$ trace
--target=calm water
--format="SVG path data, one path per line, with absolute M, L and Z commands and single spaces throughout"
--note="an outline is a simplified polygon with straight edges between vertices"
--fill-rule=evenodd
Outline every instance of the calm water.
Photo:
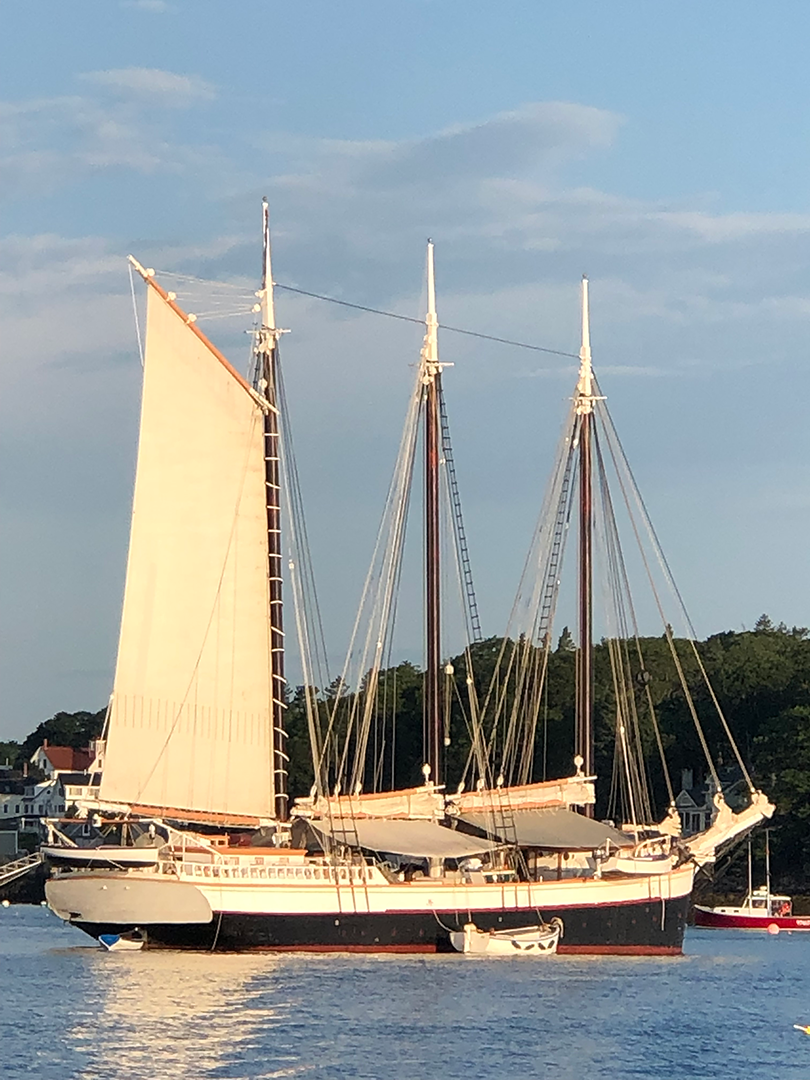
M 45 1080 L 229 1080 L 300 1076 L 312 1080 L 344 1078 L 474 1080 L 550 1077 L 566 1080 L 645 1078 L 762 1080 L 810 1078 L 810 1038 L 792 1029 L 793 1022 L 810 1023 L 810 934 L 769 936 L 717 931 L 690 931 L 684 959 L 555 958 L 544 963 L 521 958 L 485 961 L 462 957 L 222 956 L 157 953 L 106 954 L 42 908 L 0 908 L 0 1077 Z

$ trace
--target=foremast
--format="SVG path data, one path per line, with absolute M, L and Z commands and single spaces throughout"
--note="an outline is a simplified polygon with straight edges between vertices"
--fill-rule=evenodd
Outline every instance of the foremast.
M 284 331 L 277 328 L 275 318 L 268 200 L 263 198 L 263 261 L 260 300 L 261 325 L 257 335 L 255 353 L 258 388 L 271 407 L 264 412 L 264 453 L 268 554 L 268 578 L 271 678 L 271 706 L 275 815 L 278 821 L 286 821 L 289 815 L 287 738 L 285 720 L 286 703 L 285 644 L 283 617 L 282 540 L 281 529 L 281 476 L 278 386 L 279 368 L 279 339 Z

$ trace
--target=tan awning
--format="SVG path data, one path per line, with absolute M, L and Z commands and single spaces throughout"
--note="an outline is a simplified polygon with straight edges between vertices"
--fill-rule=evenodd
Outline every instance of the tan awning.
M 604 847 L 608 840 L 614 847 L 625 848 L 634 846 L 635 840 L 630 836 L 614 828 L 564 808 L 549 808 L 521 811 L 497 810 L 464 814 L 458 819 L 508 843 L 513 843 L 516 838 L 518 846 L 552 850 L 589 851 Z
M 440 858 L 459 859 L 490 851 L 499 845 L 487 839 L 480 839 L 439 825 L 434 822 L 421 820 L 345 819 L 319 819 L 310 821 L 311 825 L 322 834 L 350 847 L 358 847 L 377 852 L 405 855 L 421 858 Z

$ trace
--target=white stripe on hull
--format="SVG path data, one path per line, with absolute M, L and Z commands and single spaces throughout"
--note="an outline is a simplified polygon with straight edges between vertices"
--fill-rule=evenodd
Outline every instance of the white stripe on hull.
M 337 886 L 328 882 L 232 881 L 209 884 L 191 876 L 169 877 L 150 871 L 78 871 L 56 876 L 46 884 L 49 905 L 64 918 L 75 912 L 89 922 L 131 922 L 139 925 L 168 921 L 160 914 L 174 888 L 179 893 L 196 892 L 211 912 L 264 915 L 381 914 L 395 915 L 399 912 L 514 910 L 536 911 L 596 907 L 677 899 L 691 893 L 694 871 L 691 863 L 662 876 L 605 879 L 579 878 L 531 883 L 467 884 L 428 879 L 407 883 L 372 882 Z M 164 898 L 159 904 L 156 893 Z

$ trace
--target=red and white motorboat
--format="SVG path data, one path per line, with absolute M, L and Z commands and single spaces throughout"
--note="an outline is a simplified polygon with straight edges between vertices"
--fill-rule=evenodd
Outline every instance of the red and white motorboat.
M 741 906 L 725 906 L 712 908 L 695 905 L 695 924 L 700 927 L 736 929 L 753 929 L 766 930 L 772 933 L 783 930 L 810 931 L 810 916 L 795 916 L 792 912 L 792 901 L 790 897 L 771 893 L 765 885 L 748 893 Z
M 765 930 L 773 934 L 782 931 L 810 931 L 810 916 L 797 916 L 793 914 L 791 897 L 772 893 L 770 886 L 769 831 L 766 829 L 766 885 L 752 889 L 751 866 L 751 849 L 749 840 L 748 859 L 748 871 L 749 885 L 747 894 L 741 906 L 706 907 L 695 904 L 695 926 L 707 928 L 744 929 Z

